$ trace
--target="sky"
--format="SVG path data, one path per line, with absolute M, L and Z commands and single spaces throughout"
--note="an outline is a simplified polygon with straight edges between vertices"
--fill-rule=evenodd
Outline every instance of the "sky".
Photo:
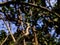
M 58 0 L 50 0 L 50 1 L 52 8 L 54 5 L 57 1 Z M 48 5 L 50 4 L 46 3 L 47 6 L 50 6 Z M 47 1 L 46 0 L 46 2 L 47 2 Z

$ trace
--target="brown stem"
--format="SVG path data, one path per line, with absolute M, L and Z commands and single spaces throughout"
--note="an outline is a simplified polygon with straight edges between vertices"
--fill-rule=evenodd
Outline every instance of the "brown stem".
M 33 27 L 34 37 L 35 45 L 38 45 L 38 42 L 36 32 L 35 27 Z
M 35 31 L 34 33 L 35 45 L 38 45 L 38 42 L 37 37 Z
M 23 45 L 26 45 L 26 42 L 24 37 L 23 41 Z M 23 34 L 25 33 L 23 29 L 23 32 L 22 30 Z

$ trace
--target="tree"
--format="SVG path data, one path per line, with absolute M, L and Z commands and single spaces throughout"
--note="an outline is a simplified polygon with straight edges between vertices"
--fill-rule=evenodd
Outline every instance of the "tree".
M 31 45 L 33 42 L 33 45 L 40 45 L 38 44 L 45 45 L 53 45 L 51 44 L 56 45 L 56 42 L 54 41 L 56 37 L 54 37 L 55 35 L 55 33 L 52 37 L 51 34 L 49 32 L 53 27 L 55 31 L 57 35 L 57 37 L 60 33 L 59 29 L 60 30 L 59 26 L 60 27 L 59 23 L 60 25 L 60 14 L 58 10 L 60 9 L 59 6 L 60 8 L 59 4 L 60 6 L 60 1 L 58 0 L 57 1 L 56 5 L 57 4 L 58 5 L 54 6 L 53 7 L 51 5 L 50 1 L 52 0 L 12 0 L 10 1 L 8 0 L 5 2 L 0 3 L 0 7 L 2 8 L 0 11 L 0 12 L 4 14 L 4 18 L 1 13 L 0 16 L 1 14 L 0 19 L 2 19 L 7 28 L 9 32 L 8 38 L 9 36 L 10 38 L 7 39 L 5 43 L 5 44 L 9 44 L 7 43 L 8 41 L 11 42 L 10 45 L 22 45 L 22 43 L 21 42 L 25 43 L 23 45 L 27 45 L 27 43 L 31 42 Z M 12 34 L 11 29 L 11 28 L 11 24 L 12 22 L 15 26 L 16 24 L 17 30 L 14 34 Z M 51 6 L 52 8 L 51 7 L 51 9 L 47 7 L 46 2 L 47 1 L 49 5 L 50 8 Z M 12 40 L 13 38 L 13 41 L 12 42 L 8 40 Z M 8 24 L 5 22 L 6 20 L 8 23 Z M 42 21 L 42 25 L 41 23 Z M 11 37 L 10 36 L 11 34 Z M 29 39 L 31 40 L 28 40 Z

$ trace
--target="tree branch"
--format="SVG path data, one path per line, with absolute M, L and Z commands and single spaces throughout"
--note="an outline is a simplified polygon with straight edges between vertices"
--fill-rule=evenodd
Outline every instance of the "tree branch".
M 27 23 L 28 27 L 26 29 L 26 33 L 21 36 L 19 36 L 15 44 L 15 45 L 19 45 L 22 40 L 27 36 L 29 35 L 29 27 L 30 29 L 29 23 Z
M 18 4 L 22 5 L 29 6 L 42 9 L 46 10 L 51 13 L 56 15 L 56 16 L 60 17 L 60 14 L 57 13 L 48 9 L 48 8 L 41 6 L 42 5 L 39 6 L 35 4 L 29 3 L 19 2 L 13 1 L 10 1 L 6 2 L 0 3 L 0 6 L 3 6 L 13 4 Z
M 4 22 L 8 30 L 9 31 L 14 42 L 16 42 L 16 41 L 13 35 L 10 30 L 10 26 L 9 28 L 8 25 Z
M 8 37 L 8 35 L 1 44 L 2 45 L 5 43 Z
M 11 33 L 10 28 L 7 24 L 4 19 L 3 19 L 4 25 L 5 24 L 10 34 L 11 34 L 11 36 L 14 42 L 16 42 L 15 38 L 14 38 L 13 34 Z M 2 17 L 3 18 L 3 17 Z

